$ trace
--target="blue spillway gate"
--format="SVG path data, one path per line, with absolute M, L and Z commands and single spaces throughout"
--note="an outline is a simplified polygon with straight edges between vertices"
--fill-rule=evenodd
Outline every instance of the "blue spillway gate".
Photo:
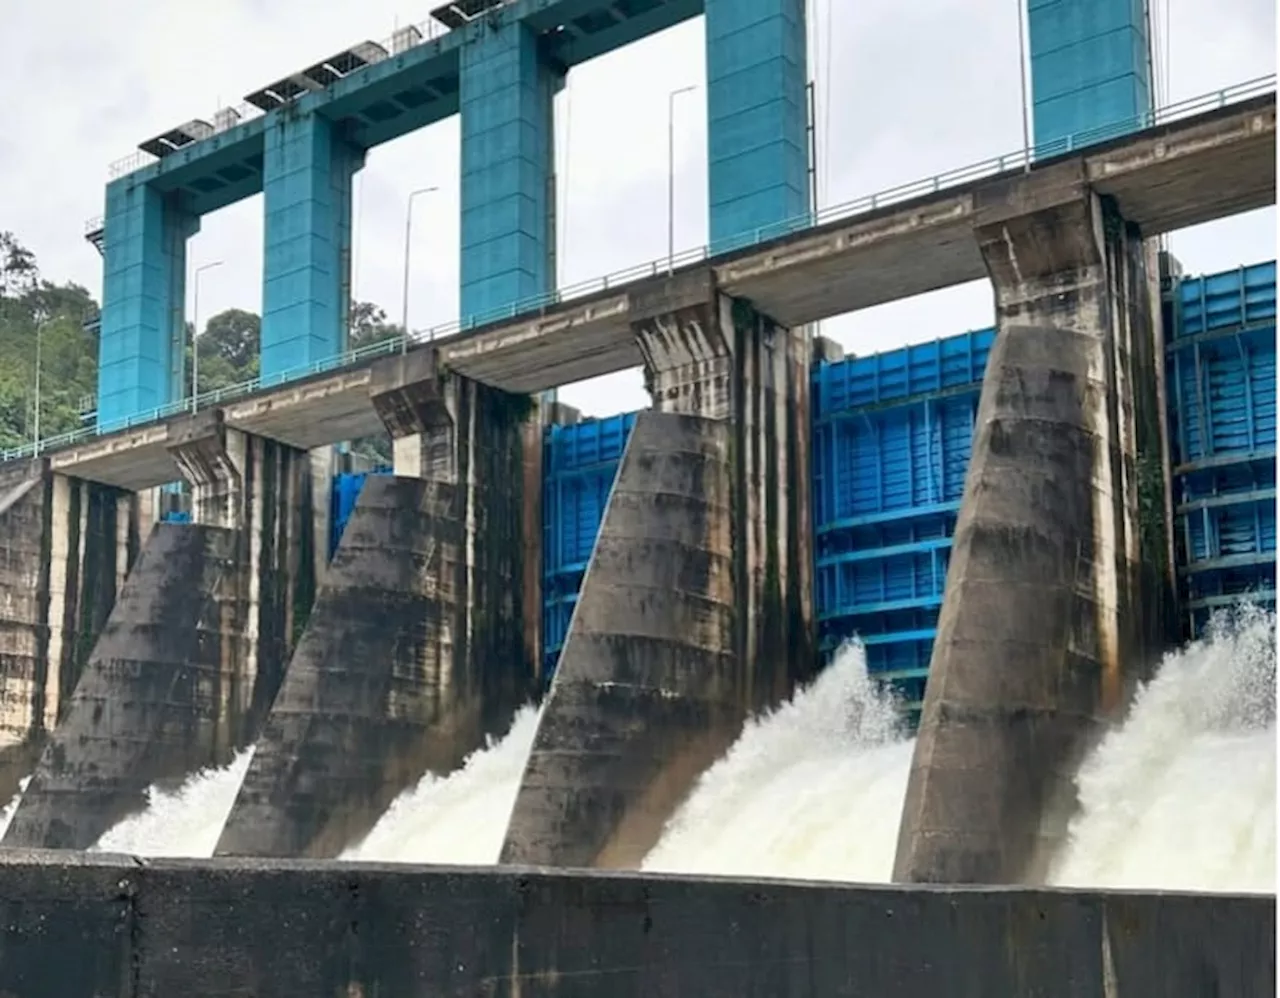
M 869 670 L 899 687 L 910 703 L 922 697 L 947 570 L 951 537 L 962 498 L 981 383 L 995 330 L 986 329 L 899 350 L 814 366 L 812 428 L 816 615 L 821 646 L 827 652 L 855 633 L 864 640 Z M 1197 636 L 1214 608 L 1231 605 L 1244 593 L 1275 606 L 1276 550 L 1276 264 L 1271 262 L 1213 275 L 1172 281 L 1165 292 L 1169 427 L 1172 454 L 1176 559 L 1185 636 Z M 559 654 L 634 414 L 547 428 L 544 445 L 544 650 L 549 673 Z
M 332 558 L 357 502 L 360 491 L 367 477 L 371 474 L 385 475 L 392 474 L 392 468 L 388 466 L 379 466 L 367 472 L 345 472 L 334 475 L 331 482 L 330 501 L 330 532 L 328 557 Z
M 1198 635 L 1213 610 L 1234 603 L 1243 592 L 1274 607 L 1276 570 L 1276 267 L 1273 261 L 1213 275 L 1173 281 L 1165 292 L 1166 355 L 1176 554 L 1184 636 Z
M 951 537 L 960 508 L 982 378 L 996 331 L 988 329 L 875 355 L 819 365 L 813 370 L 812 417 L 814 536 L 814 596 L 820 648 L 828 653 L 857 633 L 865 643 L 868 671 L 894 683 L 912 704 L 921 700 L 945 585 Z
M 635 420 L 635 412 L 602 419 L 592 419 L 577 424 L 548 426 L 544 434 L 543 475 L 543 646 L 544 674 L 549 677 L 557 663 L 623 452 Z
M 816 365 L 812 373 L 813 522 L 815 561 L 815 610 L 821 647 L 828 652 L 856 633 L 865 643 L 869 671 L 899 686 L 909 703 L 920 701 L 948 571 L 951 536 L 961 504 L 981 383 L 995 331 L 988 329 L 884 353 Z M 1175 550 L 1184 637 L 1197 636 L 1211 613 L 1246 594 L 1275 607 L 1276 569 L 1276 263 L 1270 262 L 1203 277 L 1169 280 L 1164 290 L 1168 415 L 1173 487 Z M 544 435 L 543 612 L 544 665 L 549 676 L 557 662 L 635 413 L 547 428 Z M 385 467 L 368 472 L 338 474 L 331 481 L 331 558 L 368 474 L 389 474 Z M 165 520 L 190 521 L 176 497 L 169 497 Z

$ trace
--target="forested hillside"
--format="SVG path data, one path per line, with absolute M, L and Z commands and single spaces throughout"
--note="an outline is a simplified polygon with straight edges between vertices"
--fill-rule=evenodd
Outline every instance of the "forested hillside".
M 41 273 L 36 257 L 10 232 L 0 230 L 0 448 L 14 447 L 31 441 L 35 432 L 35 394 L 37 354 L 40 374 L 40 437 L 45 438 L 82 427 L 95 409 L 98 345 L 94 322 L 100 308 L 88 290 L 73 283 L 56 284 Z M 199 390 L 203 392 L 257 377 L 261 317 L 251 312 L 231 308 L 209 318 L 198 340 L 200 349 Z M 387 322 L 384 310 L 369 302 L 354 303 L 351 318 L 351 346 L 357 347 L 400 335 L 400 328 Z M 359 442 L 358 450 L 377 460 L 389 460 L 389 441 L 374 439 Z

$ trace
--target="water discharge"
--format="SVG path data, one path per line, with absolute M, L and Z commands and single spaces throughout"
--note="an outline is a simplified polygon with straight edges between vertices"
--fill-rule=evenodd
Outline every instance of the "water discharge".
M 415 863 L 450 863 L 483 865 L 496 864 L 522 775 L 537 730 L 538 710 L 528 705 L 518 712 L 507 735 L 470 755 L 460 769 L 442 778 L 427 773 L 417 786 L 396 799 L 363 842 L 345 852 L 341 859 Z
M 1213 621 L 1208 637 L 1166 657 L 1154 679 L 1137 693 L 1125 723 L 1107 736 L 1080 771 L 1077 782 L 1081 810 L 1071 828 L 1069 841 L 1050 878 L 1060 885 L 1229 891 L 1274 891 L 1276 880 L 1276 736 L 1275 713 L 1276 615 L 1247 607 Z
M 115 852 L 147 857 L 176 857 L 203 858 L 211 856 L 252 758 L 253 747 L 241 750 L 226 767 L 206 769 L 190 775 L 176 790 L 166 791 L 154 786 L 147 789 L 147 808 L 120 822 L 103 835 L 90 851 Z
M 31 780 L 31 774 L 20 779 L 17 791 L 0 811 L 0 839 L 5 834 L 12 819 L 22 796 Z
M 905 734 L 898 705 L 867 676 L 862 646 L 854 642 L 842 648 L 826 671 L 785 705 L 750 722 L 728 754 L 704 774 L 642 865 L 649 871 L 808 878 L 857 882 L 883 882 L 890 878 L 914 741 Z
M 1166 657 L 1154 679 L 1137 693 L 1126 720 L 1105 737 L 1078 775 L 1080 809 L 1051 880 L 1063 885 L 1272 891 L 1275 883 L 1275 656 L 1275 614 L 1246 608 L 1216 622 L 1208 637 Z M 749 723 L 727 755 L 703 775 L 643 864 L 647 870 L 885 883 L 890 877 L 914 741 L 902 728 L 898 706 L 867 676 L 862 648 L 853 642 L 838 653 L 830 668 L 789 702 Z M 461 769 L 444 778 L 428 775 L 394 802 L 367 837 L 342 857 L 355 860 L 489 864 L 496 862 L 521 775 L 536 732 L 538 713 L 531 705 L 519 711 L 508 734 L 470 755 Z M 210 856 L 249 762 L 251 749 L 223 769 L 196 774 L 173 793 L 151 788 L 147 810 L 117 825 L 94 847 L 151 856 Z M 0 829 L 16 807 L 16 797 L 0 813 Z

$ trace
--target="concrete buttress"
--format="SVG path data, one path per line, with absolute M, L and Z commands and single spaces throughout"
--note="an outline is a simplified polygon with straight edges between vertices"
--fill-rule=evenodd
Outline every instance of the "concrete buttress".
M 62 715 L 138 549 L 138 504 L 132 493 L 51 473 L 44 460 L 11 463 L 0 470 L 0 798 L 8 799 L 34 767 L 48 735 Z
M 810 343 L 806 331 L 781 329 L 746 303 L 723 297 L 707 272 L 660 280 L 631 300 L 631 312 L 656 410 L 639 414 L 621 462 L 501 851 L 505 863 L 624 868 L 639 865 L 700 773 L 729 748 L 749 714 L 778 702 L 812 671 L 807 429 Z
M 537 629 L 526 630 L 525 621 L 539 616 L 540 602 L 521 587 L 529 563 L 540 564 L 528 533 L 539 523 L 537 482 L 540 441 L 529 401 L 438 371 L 429 352 L 380 361 L 371 377 L 371 398 L 395 440 L 395 476 L 368 477 L 336 552 L 217 848 L 218 854 L 332 857 L 363 838 L 394 799 L 428 772 L 449 773 L 490 736 L 506 731 L 518 707 L 537 691 Z
M 224 427 L 217 409 L 175 421 L 169 434 L 175 462 L 193 484 L 193 523 L 156 523 L 70 698 L 65 717 L 50 739 L 4 838 L 4 845 L 86 849 L 113 825 L 145 804 L 145 788 L 154 783 L 178 782 L 199 768 L 224 764 L 253 739 L 280 683 L 297 615 L 305 616 L 309 595 L 309 467 L 307 454 Z
M 979 206 L 977 235 L 995 288 L 999 332 L 986 370 L 962 509 L 959 515 L 899 838 L 894 877 L 899 881 L 991 884 L 1042 881 L 1076 807 L 1073 780 L 1080 761 L 1158 656 L 1167 635 L 1167 529 L 1158 386 L 1162 373 L 1149 254 L 1138 232 L 1086 186 L 1078 162 L 1042 173 L 1040 185 L 1018 198 L 994 192 Z

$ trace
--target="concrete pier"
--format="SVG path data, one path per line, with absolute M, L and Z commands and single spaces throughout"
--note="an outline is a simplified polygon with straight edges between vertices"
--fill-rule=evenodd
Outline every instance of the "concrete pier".
M 393 799 L 429 772 L 450 773 L 489 736 L 506 731 L 517 708 L 538 690 L 536 625 L 527 631 L 525 621 L 539 616 L 538 593 L 524 590 L 528 564 L 538 565 L 535 525 L 540 525 L 538 464 L 526 455 L 541 449 L 531 401 L 438 372 L 429 353 L 388 359 L 374 368 L 369 391 L 395 441 L 395 477 L 368 478 L 344 533 L 217 848 L 220 855 L 333 857 L 365 836 Z
M 980 207 L 978 237 L 995 287 L 999 332 L 985 376 L 962 509 L 959 516 L 899 839 L 895 880 L 958 883 L 1039 882 L 1062 841 L 1075 806 L 1073 779 L 1079 762 L 1162 651 L 1166 628 L 1167 546 L 1158 387 L 1162 375 L 1150 260 L 1139 233 L 1090 189 L 1076 163 L 1046 172 L 1034 198 L 993 195 Z
M 147 505 L 128 492 L 51 473 L 45 460 L 9 464 L 0 469 L 0 696 L 0 799 L 10 799 L 21 778 L 32 771 L 48 735 L 62 714 L 115 601 L 119 589 L 139 549 L 139 515 Z
M 218 411 L 193 416 L 171 430 L 173 459 L 193 483 L 193 524 L 157 523 L 125 585 L 5 835 L 4 845 L 84 849 L 116 823 L 143 806 L 145 789 L 153 783 L 180 780 L 198 768 L 224 764 L 254 737 L 278 688 L 291 646 L 295 621 L 309 609 L 310 479 L 307 455 L 224 427 Z
M 496 998 L 650 998 L 661 995 L 737 998 L 855 994 L 869 998 L 981 998 L 1034 995 L 1038 998 L 1261 996 L 1275 994 L 1275 896 L 1000 888 L 904 887 L 495 868 L 424 867 L 275 861 L 145 861 L 126 856 L 0 853 L 0 889 L 9 917 L 0 969 L 0 992 L 17 996 L 253 995 L 257 998 L 492 996 Z
M 673 279 L 632 300 L 629 307 L 656 412 L 640 413 L 624 454 L 503 844 L 505 863 L 625 868 L 638 866 L 700 774 L 733 743 L 749 713 L 777 702 L 813 669 L 808 482 L 808 386 L 810 345 L 806 332 L 781 329 L 746 304 L 720 295 L 707 271 Z

